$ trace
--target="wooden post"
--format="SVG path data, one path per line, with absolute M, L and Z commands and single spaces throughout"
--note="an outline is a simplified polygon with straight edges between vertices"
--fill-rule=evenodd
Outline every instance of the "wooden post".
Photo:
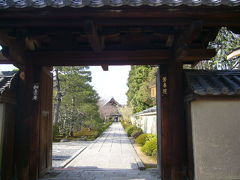
M 187 159 L 186 142 L 186 125 L 184 117 L 183 96 L 183 71 L 181 62 L 171 61 L 169 64 L 160 66 L 160 91 L 161 97 L 160 101 L 161 107 L 160 106 L 161 124 L 161 158 L 162 180 L 181 180 L 186 179 L 186 172 L 187 168 L 186 163 Z
M 29 166 L 29 178 L 30 180 L 34 180 L 38 179 L 39 174 L 38 176 L 39 148 L 39 134 L 40 114 L 40 85 L 41 77 L 42 67 L 40 67 L 32 66 L 32 75 L 33 77 L 31 85 L 29 87 L 29 91 L 31 91 L 31 98 L 30 95 L 28 101 L 31 106 L 27 107 L 30 112 L 29 116 L 30 130 L 29 129 L 30 137 L 30 152 L 29 157 L 30 155 Z M 26 77 L 27 79 L 27 74 Z
M 18 117 L 16 123 L 16 141 L 15 150 L 17 177 L 18 180 L 34 180 L 38 178 L 37 169 L 38 171 L 38 149 L 39 151 L 38 144 L 38 129 L 37 131 L 38 125 L 38 101 L 34 99 L 34 91 L 37 92 L 37 88 L 36 86 L 39 80 L 40 74 L 40 68 L 34 67 L 31 63 L 27 62 L 25 66 L 24 73 L 24 79 L 20 80 L 18 85 L 17 106 L 17 111 Z
M 156 105 L 157 119 L 157 140 L 158 138 L 157 145 L 157 149 L 158 153 L 157 158 L 157 168 L 159 169 L 160 173 L 162 172 L 161 155 L 161 141 L 162 143 L 161 136 L 161 131 L 162 133 L 161 126 L 161 94 L 157 92 L 161 92 L 161 85 L 160 70 L 160 66 L 159 66 L 157 71 L 156 80 Z
M 38 169 L 39 177 L 43 176 L 50 169 L 52 165 L 52 103 L 53 81 L 52 74 L 49 72 L 53 69 L 48 67 L 44 67 L 43 66 L 41 75 L 40 92 L 40 100 L 39 105 L 40 103 L 39 126 L 39 160 L 38 165 L 39 165 Z

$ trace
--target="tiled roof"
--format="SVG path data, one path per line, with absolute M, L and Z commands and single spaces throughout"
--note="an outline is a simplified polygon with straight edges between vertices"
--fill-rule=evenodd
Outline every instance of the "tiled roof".
M 240 95 L 240 71 L 209 71 L 195 70 L 191 70 L 189 71 L 185 71 L 187 87 L 187 90 L 193 92 L 194 94 L 203 96 L 212 95 L 216 96 L 219 95 Z
M 15 72 L 13 71 L 3 71 L 1 72 L 0 73 L 0 94 L 2 94 L 5 89 L 10 86 L 11 80 L 16 73 L 16 70 Z
M 121 108 L 121 104 L 120 104 L 113 98 L 111 98 L 110 101 L 109 101 L 103 106 L 110 106 L 108 105 L 113 106 L 120 106 Z
M 139 115 L 147 113 L 156 112 L 156 106 L 152 106 L 154 107 L 149 108 L 135 114 L 135 115 Z
M 239 6 L 240 4 L 240 0 L 0 0 L 0 9 L 3 8 L 15 7 L 16 8 L 23 8 L 28 7 L 41 8 L 49 6 L 57 8 L 62 7 L 67 7 L 65 6 L 71 7 L 78 8 L 86 6 L 94 7 L 111 6 L 124 6 L 122 5 L 137 6 L 145 5 L 152 6 L 158 6 L 162 5 L 175 6 L 183 5 L 192 6 L 201 6 L 199 5 L 216 6 L 222 5 L 231 6 Z

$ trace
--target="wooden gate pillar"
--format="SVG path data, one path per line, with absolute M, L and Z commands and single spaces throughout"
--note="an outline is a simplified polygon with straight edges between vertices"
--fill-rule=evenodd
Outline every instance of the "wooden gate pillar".
M 37 131 L 38 126 L 38 122 L 39 104 L 37 100 L 38 96 L 38 85 L 40 77 L 41 68 L 33 66 L 32 64 L 27 62 L 24 68 L 24 73 L 21 74 L 21 79 L 18 84 L 17 113 L 18 117 L 16 123 L 16 138 L 15 153 L 16 161 L 15 159 L 16 165 L 16 178 L 19 180 L 35 180 L 38 176 L 37 172 L 38 168 L 37 169 L 38 161 L 38 129 Z
M 181 62 L 175 62 L 173 61 L 168 64 L 164 65 L 160 65 L 160 108 L 161 132 L 160 142 L 161 146 L 161 154 L 160 156 L 161 162 L 162 180 L 181 180 L 186 179 L 187 166 L 186 165 L 187 158 L 186 149 L 186 125 L 184 117 L 183 96 L 183 70 Z

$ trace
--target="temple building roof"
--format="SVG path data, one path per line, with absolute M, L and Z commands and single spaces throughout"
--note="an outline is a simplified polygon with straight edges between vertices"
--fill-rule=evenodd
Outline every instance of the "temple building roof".
M 121 103 L 120 105 L 114 98 L 112 98 L 103 106 L 117 106 L 121 107 Z

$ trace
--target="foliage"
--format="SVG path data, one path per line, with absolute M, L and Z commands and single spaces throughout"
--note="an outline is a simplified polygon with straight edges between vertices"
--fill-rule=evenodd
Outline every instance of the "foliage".
M 54 142 L 58 142 L 62 139 L 65 138 L 63 139 L 72 140 L 94 140 L 102 134 L 102 132 L 103 132 L 113 123 L 111 122 L 107 122 L 96 128 L 90 129 L 86 127 L 81 128 L 81 130 L 76 132 L 74 132 L 72 137 L 65 137 L 59 134 L 57 134 L 55 135 L 53 140 Z M 56 125 L 52 126 L 55 127 L 56 127 Z
M 235 34 L 231 31 L 226 28 L 227 27 L 222 27 L 219 32 L 215 40 L 214 41 L 209 43 L 209 48 L 214 49 L 216 49 L 217 55 L 208 61 L 203 61 L 199 63 L 196 67 L 198 69 L 240 69 L 240 63 L 239 65 L 240 60 L 240 57 L 233 58 L 228 60 L 227 57 L 231 52 L 239 48 L 240 48 L 240 35 Z
M 87 67 L 74 66 L 76 67 L 53 67 L 57 68 L 59 81 L 61 88 L 61 97 L 60 112 L 59 119 L 57 125 L 59 128 L 59 133 L 65 136 L 73 136 L 73 132 L 80 131 L 84 127 L 91 129 L 99 127 L 103 122 L 99 115 L 97 103 L 99 99 L 99 97 L 97 93 L 89 83 L 91 82 L 91 75 L 90 70 L 89 72 Z
M 147 141 L 152 138 L 155 137 L 153 134 L 142 134 L 136 138 L 135 142 L 140 145 L 143 146 L 146 142 Z
M 138 127 L 134 125 L 129 125 L 131 126 L 127 126 L 125 130 L 128 136 L 132 136 L 130 135 L 134 132 L 133 131 L 140 129 Z
M 132 109 L 133 113 L 139 112 L 150 107 L 155 106 L 156 102 L 155 98 L 151 98 L 150 89 L 151 86 L 155 84 L 156 80 L 155 74 L 156 74 L 157 67 L 147 66 L 131 66 L 131 69 L 129 73 L 128 82 L 128 86 L 129 88 L 127 94 L 128 100 L 128 104 Z
M 111 122 L 105 122 L 102 126 L 98 127 L 98 136 L 102 134 L 102 132 L 103 132 L 113 123 Z
M 132 124 L 128 121 L 122 120 L 121 123 L 124 129 L 126 129 L 126 127 L 131 125 Z
M 136 138 L 143 133 L 142 129 L 140 128 L 135 129 L 131 134 L 131 138 L 132 137 Z
M 153 150 L 152 155 L 156 160 L 158 154 L 157 150 L 157 146 L 156 149 Z
M 122 115 L 123 120 L 126 122 L 130 122 L 130 118 L 132 114 L 132 108 L 128 106 L 123 106 L 125 107 L 121 107 L 119 110 Z
M 142 148 L 142 150 L 146 155 L 150 156 L 155 155 L 152 153 L 156 153 L 157 149 L 157 138 L 156 136 L 152 138 L 147 141 L 146 142 Z
M 54 124 L 53 127 L 53 141 L 56 141 L 57 137 L 61 136 L 60 135 L 59 130 L 59 128 L 57 124 Z

